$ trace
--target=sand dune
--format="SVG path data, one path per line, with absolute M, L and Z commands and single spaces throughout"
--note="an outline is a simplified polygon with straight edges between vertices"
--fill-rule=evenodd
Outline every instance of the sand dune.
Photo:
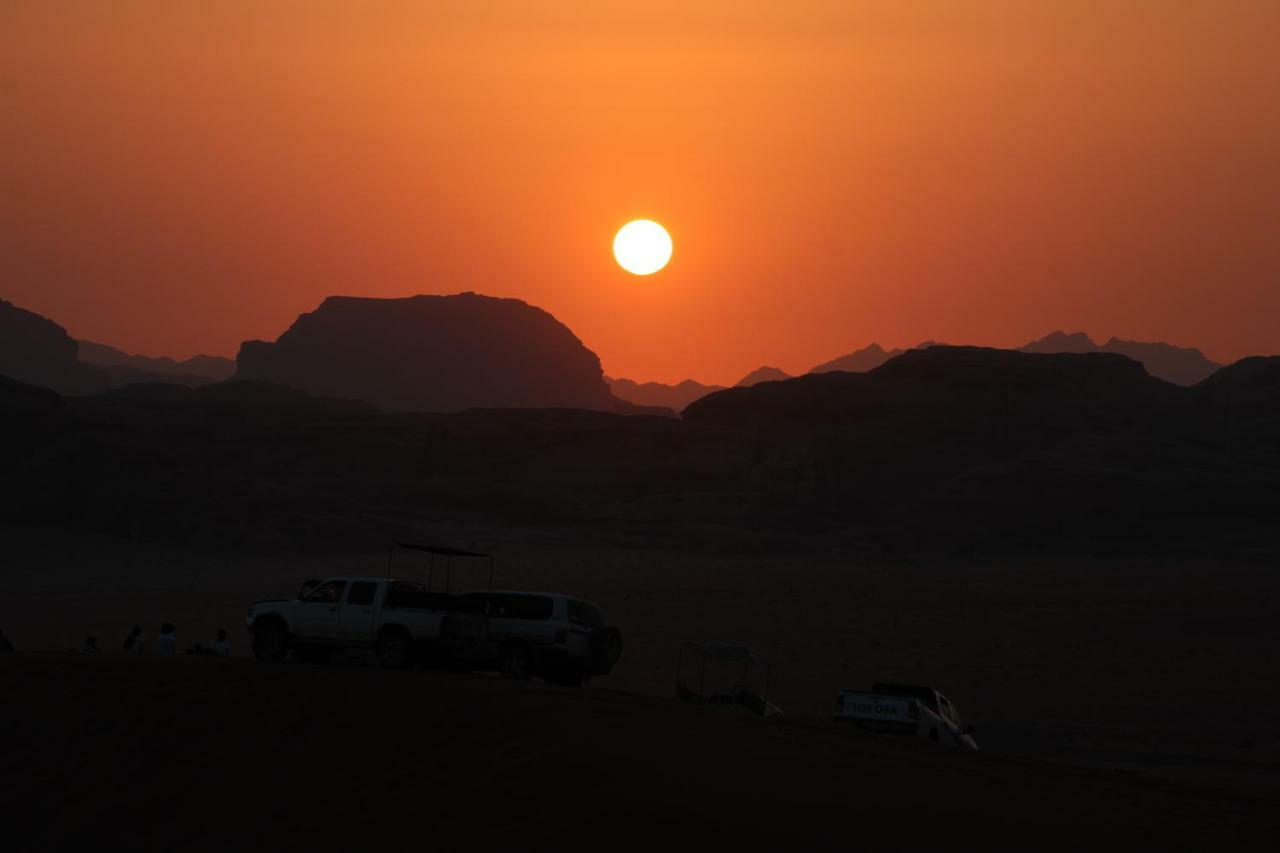
M 147 659 L 110 655 L 94 658 L 20 656 L 0 661 L 11 734 L 2 771 L 13 832 L 30 829 L 32 849 L 85 849 L 115 839 L 133 849 L 371 849 L 410 842 L 427 849 L 643 849 L 676 843 L 707 849 L 847 849 L 852 846 L 917 849 L 954 845 L 959 838 L 992 849 L 1073 849 L 1102 842 L 1163 849 L 1261 846 L 1280 826 L 1273 803 L 1237 797 L 1196 797 L 1194 789 L 1153 784 L 1126 774 L 1062 767 L 992 755 L 944 752 L 818 722 L 770 721 L 611 691 L 570 691 L 479 677 L 197 658 Z

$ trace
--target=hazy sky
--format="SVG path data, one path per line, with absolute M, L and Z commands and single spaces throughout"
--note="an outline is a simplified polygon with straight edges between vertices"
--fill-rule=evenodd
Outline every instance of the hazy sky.
M 472 291 L 522 298 L 553 313 L 600 355 L 607 373 L 640 379 L 732 381 L 765 362 L 796 372 L 872 341 L 905 346 L 926 339 L 1012 346 L 1057 328 L 1197 345 L 1219 360 L 1280 351 L 1280 3 L 1275 0 L 855 0 L 580 2 L 239 2 L 3 0 L 0 4 L 0 296 L 56 319 L 73 334 L 150 355 L 234 354 L 241 339 L 275 337 L 328 294 L 385 296 Z M 609 251 L 614 230 L 636 216 L 664 222 L 676 242 L 671 266 L 642 279 L 618 270 Z

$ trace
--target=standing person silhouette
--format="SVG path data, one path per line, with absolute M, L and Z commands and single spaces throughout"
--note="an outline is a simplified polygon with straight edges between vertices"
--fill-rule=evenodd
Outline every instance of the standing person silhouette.
M 143 652 L 145 643 L 142 635 L 143 630 L 141 625 L 134 625 L 124 642 L 123 647 L 124 651 L 137 652 Z
M 216 639 L 210 643 L 208 647 L 213 654 L 217 656 L 229 656 L 230 650 L 227 632 L 225 629 L 219 629 L 216 635 Z
M 170 623 L 166 622 L 161 626 L 160 633 L 156 639 L 155 648 L 158 654 L 169 656 L 176 654 L 177 641 L 175 627 Z

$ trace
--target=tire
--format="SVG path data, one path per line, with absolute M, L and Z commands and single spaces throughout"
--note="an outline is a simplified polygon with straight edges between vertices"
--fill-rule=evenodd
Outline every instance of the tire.
M 532 661 L 528 648 L 522 645 L 514 644 L 505 647 L 500 651 L 499 664 L 500 673 L 503 677 L 518 680 L 526 680 L 532 676 Z
M 622 637 L 620 631 L 613 627 L 597 628 L 592 634 L 590 640 L 592 657 L 594 661 L 609 670 L 619 661 L 622 651 Z
M 376 655 L 380 665 L 387 668 L 406 668 L 410 663 L 412 658 L 410 641 L 407 635 L 398 631 L 383 632 L 378 638 L 375 648 Z
M 254 624 L 252 646 L 254 656 L 257 660 L 267 662 L 278 662 L 284 660 L 289 651 L 289 641 L 288 632 L 282 624 L 274 620 L 261 624 Z

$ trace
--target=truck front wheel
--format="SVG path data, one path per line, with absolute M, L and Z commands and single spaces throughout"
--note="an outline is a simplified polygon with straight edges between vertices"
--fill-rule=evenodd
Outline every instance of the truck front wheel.
M 282 661 L 288 653 L 289 647 L 287 630 L 279 623 L 273 620 L 264 624 L 254 625 L 252 647 L 255 658 L 260 661 L 275 662 Z
M 380 665 L 389 668 L 404 668 L 410 663 L 410 647 L 409 638 L 398 632 L 385 632 L 378 637 L 375 649 L 376 656 Z

